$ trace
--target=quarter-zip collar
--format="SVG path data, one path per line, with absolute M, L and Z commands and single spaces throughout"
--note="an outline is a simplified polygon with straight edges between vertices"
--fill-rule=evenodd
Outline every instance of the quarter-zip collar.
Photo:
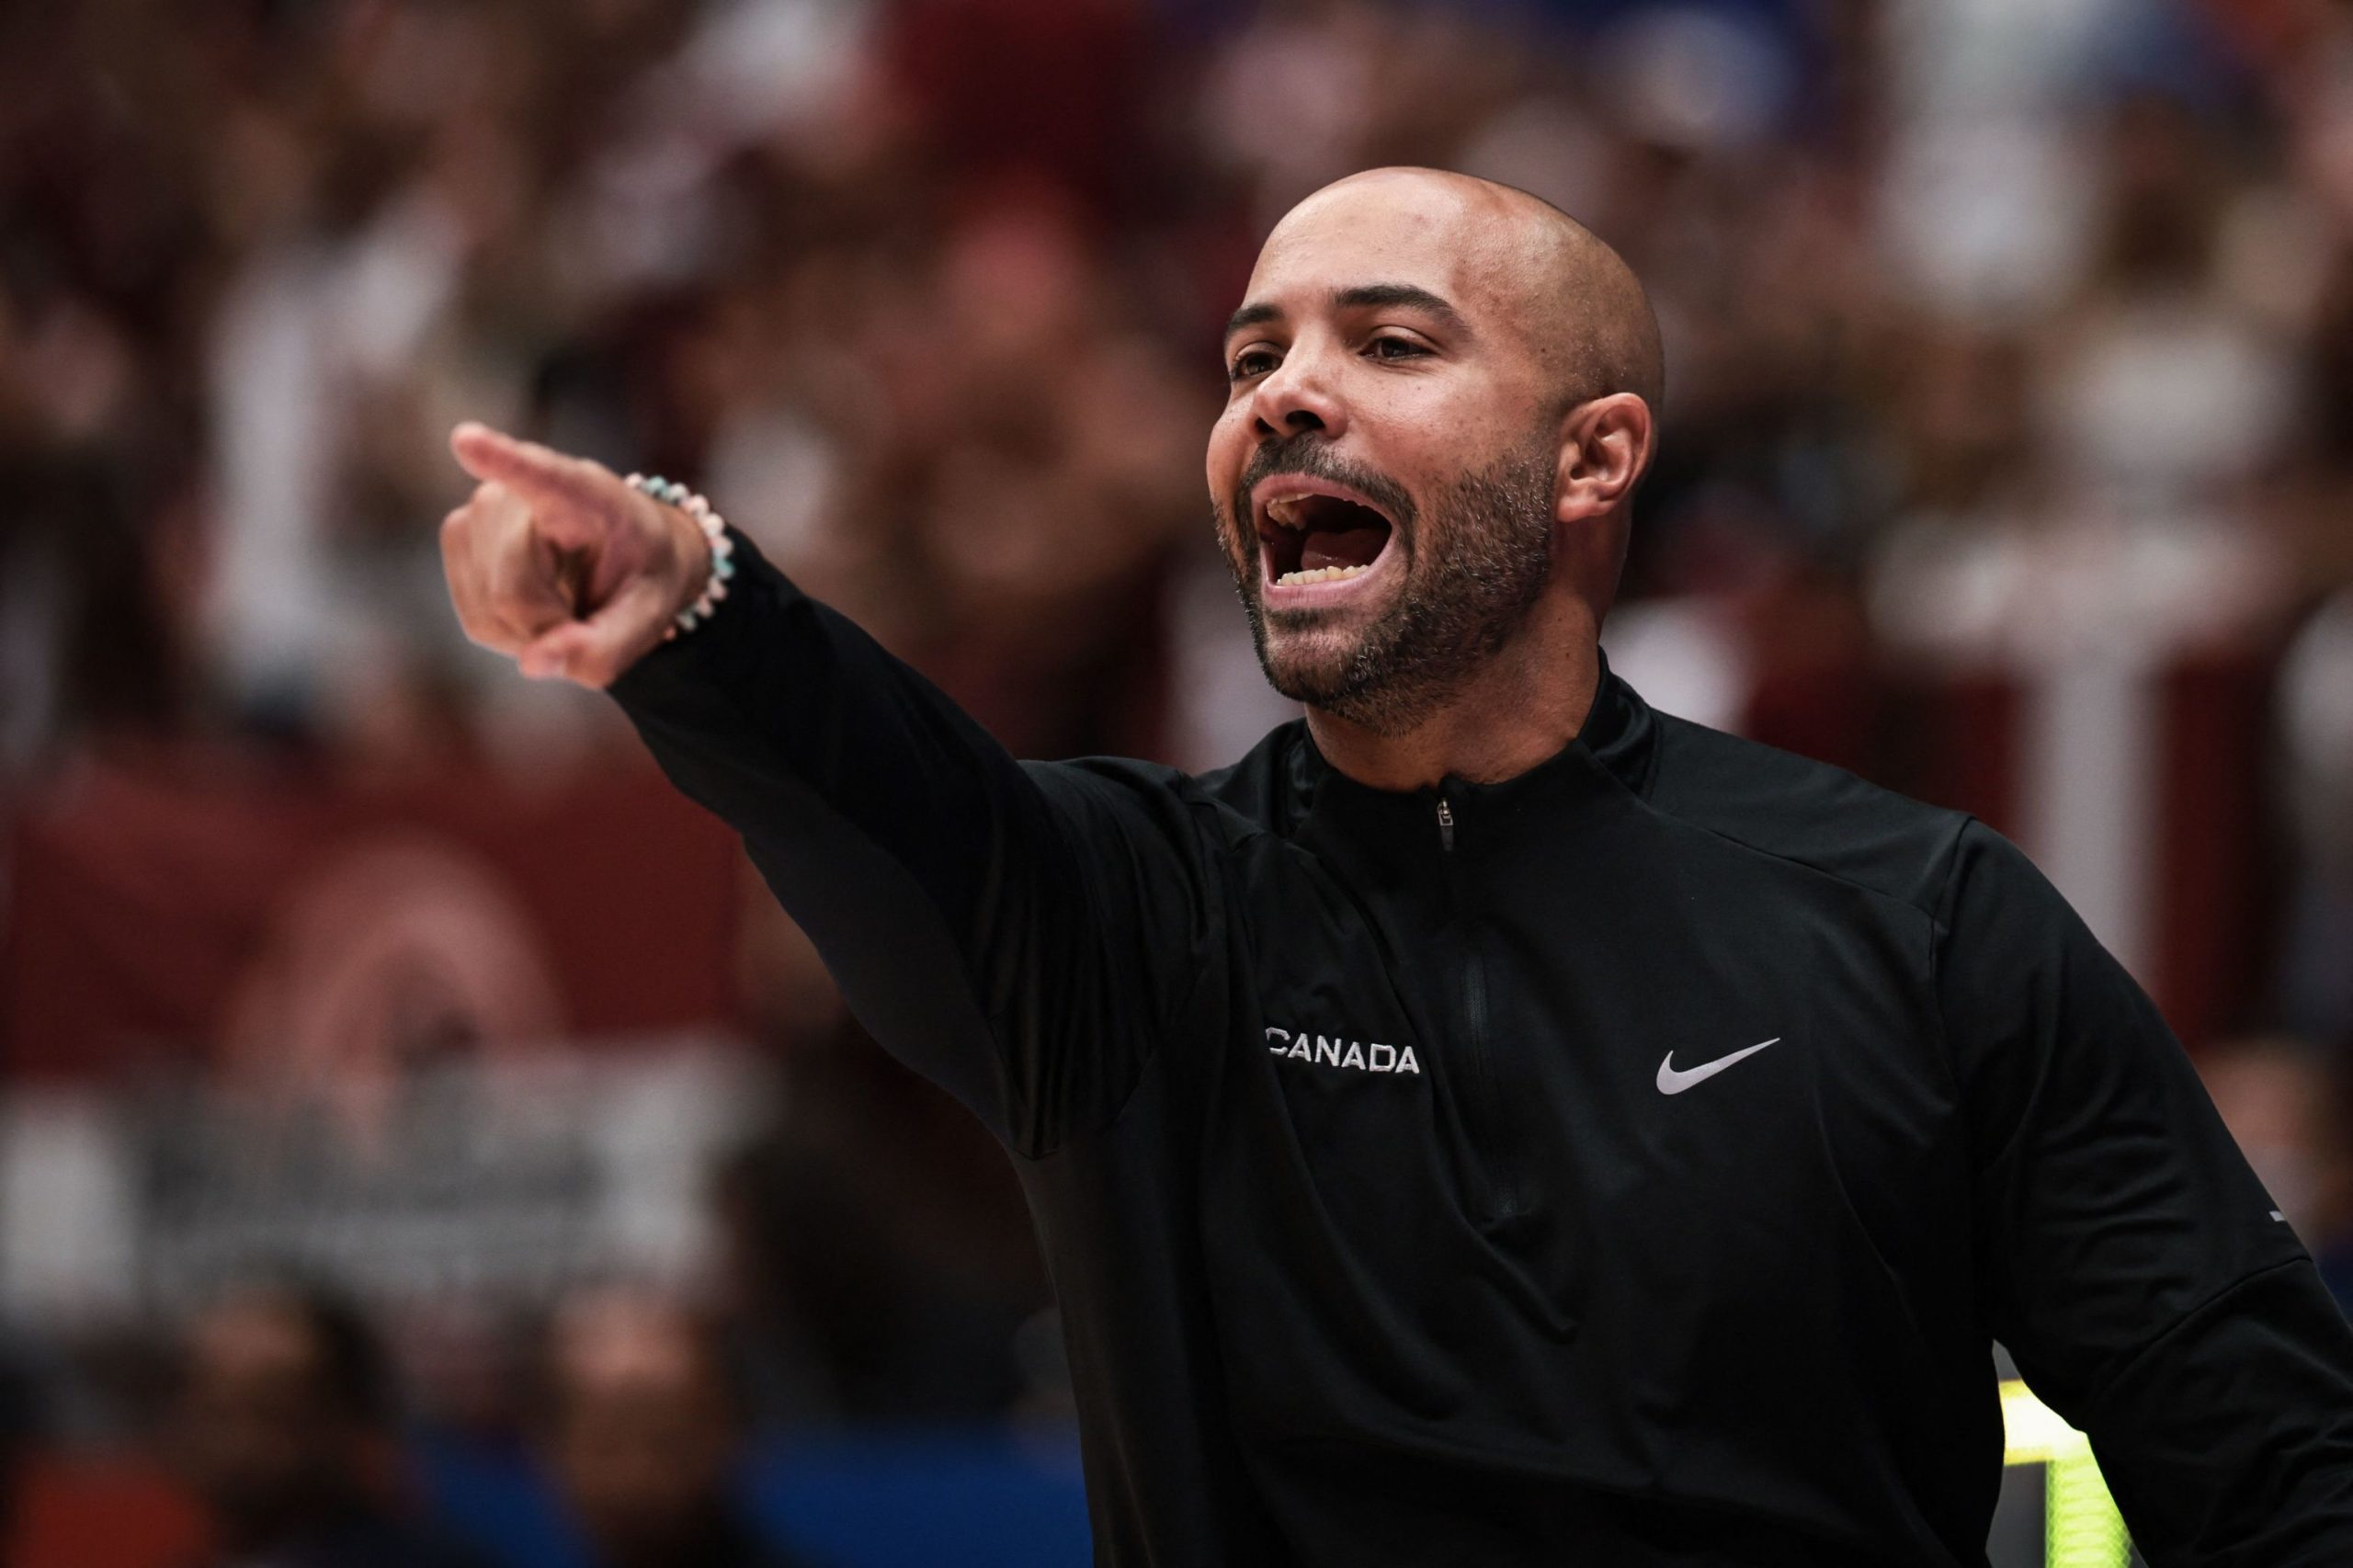
M 1307 817 L 1359 831 L 1409 831 L 1430 835 L 1438 801 L 1444 798 L 1456 821 L 1516 816 L 1525 812 L 1565 809 L 1623 790 L 1644 796 L 1654 770 L 1658 724 L 1654 713 L 1634 690 L 1610 670 L 1606 655 L 1597 651 L 1599 677 L 1593 704 L 1577 734 L 1558 752 L 1511 779 L 1476 784 L 1449 776 L 1438 787 L 1409 790 L 1382 790 L 1347 777 L 1323 755 L 1303 723 L 1288 768 L 1290 791 Z

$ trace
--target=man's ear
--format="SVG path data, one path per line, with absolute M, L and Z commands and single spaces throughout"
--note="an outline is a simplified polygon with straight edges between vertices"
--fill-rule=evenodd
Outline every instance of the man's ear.
M 1625 503 L 1649 466 L 1655 449 L 1656 436 L 1652 412 L 1640 395 L 1619 392 L 1590 400 L 1573 408 L 1563 420 L 1555 488 L 1555 519 L 1565 523 L 1610 512 Z

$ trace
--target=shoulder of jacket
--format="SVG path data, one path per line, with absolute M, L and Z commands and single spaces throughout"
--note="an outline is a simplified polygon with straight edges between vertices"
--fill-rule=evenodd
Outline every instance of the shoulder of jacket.
M 1272 729 L 1235 763 L 1188 778 L 1194 799 L 1216 820 L 1220 835 L 1230 847 L 1262 835 L 1288 838 L 1306 801 L 1300 770 L 1306 733 L 1304 720 L 1292 720 Z
M 1152 822 L 1172 835 L 1181 832 L 1205 846 L 1230 845 L 1267 829 L 1267 814 L 1279 809 L 1281 793 L 1275 779 L 1285 753 L 1279 729 L 1234 766 L 1195 776 L 1173 766 L 1132 758 L 1100 756 L 1021 765 L 1051 797 L 1083 799 L 1131 819 Z
M 1661 813 L 1757 852 L 1785 859 L 1912 905 L 1934 919 L 1968 813 L 1917 801 L 1868 781 L 1843 768 L 1658 712 L 1657 760 L 1644 799 Z

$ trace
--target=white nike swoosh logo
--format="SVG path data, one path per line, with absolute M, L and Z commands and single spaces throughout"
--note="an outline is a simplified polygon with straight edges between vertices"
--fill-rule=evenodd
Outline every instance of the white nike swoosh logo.
M 1781 1037 L 1774 1038 L 1688 1070 L 1677 1070 L 1672 1065 L 1672 1052 L 1663 1059 L 1656 1075 L 1656 1087 L 1664 1096 L 1678 1094 L 1778 1042 Z

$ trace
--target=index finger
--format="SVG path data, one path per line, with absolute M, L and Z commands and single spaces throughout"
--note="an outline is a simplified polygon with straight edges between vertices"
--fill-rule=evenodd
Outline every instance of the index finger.
M 605 472 L 596 465 L 536 443 L 514 437 L 470 420 L 456 426 L 450 437 L 450 449 L 461 466 L 478 480 L 499 483 L 544 506 L 585 510 L 603 516 L 613 501 Z

